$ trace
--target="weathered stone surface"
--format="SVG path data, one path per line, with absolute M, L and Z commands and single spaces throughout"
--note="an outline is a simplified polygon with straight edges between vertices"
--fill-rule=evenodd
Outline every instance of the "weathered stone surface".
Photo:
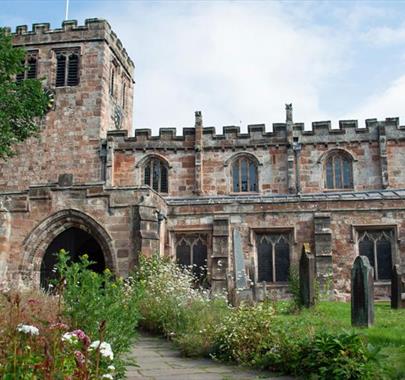
M 309 308 L 315 305 L 315 297 L 316 299 L 315 288 L 316 275 L 315 268 L 315 257 L 311 253 L 309 248 L 309 244 L 304 244 L 303 246 L 299 264 L 299 272 L 300 292 L 301 304 L 305 307 Z
M 394 265 L 392 270 L 391 289 L 391 308 L 396 309 L 402 308 L 402 273 L 400 269 L 400 264 L 395 264 L 397 265 Z
M 354 262 L 352 270 L 352 281 L 351 304 L 351 320 L 353 326 L 366 327 L 370 327 L 374 322 L 374 286 L 373 269 L 370 264 L 368 258 L 364 256 L 357 256 Z
M 247 288 L 247 281 L 245 265 L 244 256 L 242 249 L 241 237 L 239 230 L 235 228 L 233 231 L 233 258 L 234 266 L 235 286 L 237 290 L 242 290 Z

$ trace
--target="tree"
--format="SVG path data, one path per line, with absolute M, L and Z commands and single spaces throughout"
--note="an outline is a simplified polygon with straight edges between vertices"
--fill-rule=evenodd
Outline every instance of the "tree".
M 14 154 L 13 145 L 23 141 L 32 136 L 38 135 L 41 119 L 48 110 L 49 97 L 42 87 L 41 81 L 35 79 L 29 79 L 17 82 L 15 79 L 16 75 L 25 71 L 24 60 L 26 53 L 24 49 L 12 47 L 12 37 L 6 28 L 0 28 L 0 159 L 6 159 Z

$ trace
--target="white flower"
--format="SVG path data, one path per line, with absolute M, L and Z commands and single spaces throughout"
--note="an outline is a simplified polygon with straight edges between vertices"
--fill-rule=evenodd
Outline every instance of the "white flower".
M 109 365 L 107 368 L 108 370 L 112 372 L 115 371 L 115 367 L 113 365 Z
M 66 341 L 70 343 L 76 343 L 78 339 L 76 335 L 71 332 L 66 332 L 68 333 L 63 334 L 62 339 L 62 341 Z
M 31 335 L 39 335 L 39 330 L 37 327 L 29 325 L 19 324 L 17 327 L 17 331 L 20 332 Z
M 110 374 L 104 374 L 102 377 L 102 379 L 106 379 L 113 380 L 113 376 Z
M 112 361 L 114 356 L 110 344 L 106 342 L 102 342 L 98 341 L 99 340 L 95 341 L 90 345 L 90 349 L 99 349 L 100 354 L 105 357 L 109 358 Z

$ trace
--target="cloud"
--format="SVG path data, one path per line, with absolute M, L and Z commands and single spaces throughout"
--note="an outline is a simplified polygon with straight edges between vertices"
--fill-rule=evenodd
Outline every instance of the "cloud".
M 405 43 L 405 23 L 404 23 L 397 27 L 381 26 L 372 28 L 363 34 L 363 39 L 369 43 L 376 46 L 385 46 L 390 45 L 401 44 Z
M 135 127 L 152 127 L 154 131 L 163 126 L 183 127 L 193 125 L 193 111 L 202 109 L 205 126 L 240 125 L 245 126 L 251 123 L 267 123 L 285 121 L 284 103 L 291 102 L 296 105 L 295 119 L 301 121 L 326 118 L 319 105 L 319 95 L 328 78 L 341 71 L 346 65 L 343 52 L 345 47 L 329 28 L 294 21 L 299 19 L 298 7 L 293 15 L 277 3 L 237 3 L 219 2 L 193 3 L 180 6 L 149 3 L 128 2 L 125 9 L 112 9 L 106 2 L 100 11 L 111 23 L 135 62 L 136 70 L 134 121 Z
M 364 120 L 368 118 L 376 118 L 379 120 L 383 120 L 387 117 L 398 117 L 403 116 L 404 100 L 403 102 L 405 91 L 405 75 L 402 76 L 391 83 L 390 83 L 384 91 L 378 94 L 374 94 L 364 101 L 352 114 L 357 114 L 359 118 Z M 405 124 L 404 119 L 401 119 L 401 124 Z

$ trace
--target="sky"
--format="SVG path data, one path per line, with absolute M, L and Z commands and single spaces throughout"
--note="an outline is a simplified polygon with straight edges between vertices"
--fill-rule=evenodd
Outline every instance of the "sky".
M 336 128 L 340 119 L 359 119 L 359 126 L 364 126 L 364 120 L 370 118 L 400 117 L 401 125 L 405 123 L 405 1 L 224 1 L 168 1 L 102 0 L 69 0 L 69 19 L 76 19 L 82 25 L 86 18 L 106 18 L 128 51 L 135 64 L 134 128 L 151 128 L 156 135 L 160 127 L 177 127 L 180 134 L 181 128 L 194 126 L 194 111 L 201 109 L 205 126 L 215 126 L 220 134 L 223 125 L 237 125 L 245 132 L 247 124 L 265 123 L 269 132 L 273 123 L 285 121 L 285 103 L 293 103 L 295 122 L 305 122 L 307 130 L 312 121 L 330 120 Z M 65 15 L 65 0 L 0 0 L 0 25 L 14 28 L 19 25 L 50 21 L 52 29 L 60 27 Z

